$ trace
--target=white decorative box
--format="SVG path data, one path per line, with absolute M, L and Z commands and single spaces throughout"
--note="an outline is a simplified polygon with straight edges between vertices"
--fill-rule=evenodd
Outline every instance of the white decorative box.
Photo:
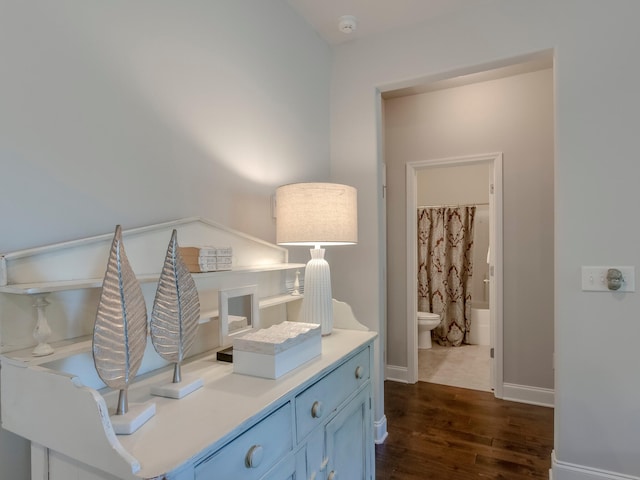
M 237 373 L 271 379 L 276 379 L 321 354 L 321 327 L 317 324 L 286 321 L 267 328 L 254 331 L 233 339 L 233 365 L 234 373 Z

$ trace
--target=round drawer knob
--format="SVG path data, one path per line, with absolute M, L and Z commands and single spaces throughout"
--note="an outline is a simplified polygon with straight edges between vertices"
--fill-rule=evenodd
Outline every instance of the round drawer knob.
M 328 476 L 327 479 L 328 480 L 336 480 L 337 476 L 336 472 L 335 471 L 331 471 Z
M 322 416 L 323 412 L 323 407 L 322 402 L 319 401 L 315 401 L 312 406 L 311 410 L 311 414 L 313 418 L 319 418 Z
M 355 376 L 358 380 L 359 379 L 363 378 L 364 374 L 364 369 L 360 366 L 358 366 L 355 370 Z
M 263 456 L 263 447 L 260 445 L 253 445 L 249 450 L 246 455 L 245 460 L 245 464 L 247 468 L 257 468 L 260 464 L 262 460 Z

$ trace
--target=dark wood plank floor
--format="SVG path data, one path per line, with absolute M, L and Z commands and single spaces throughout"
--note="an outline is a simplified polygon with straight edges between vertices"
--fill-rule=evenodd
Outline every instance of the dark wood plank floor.
M 553 409 L 500 400 L 491 393 L 421 382 L 411 385 L 394 382 L 385 382 L 385 408 L 389 435 L 384 444 L 376 446 L 376 480 L 400 479 L 405 480 L 429 479 L 446 480 L 491 479 L 515 480 L 548 479 L 553 443 Z

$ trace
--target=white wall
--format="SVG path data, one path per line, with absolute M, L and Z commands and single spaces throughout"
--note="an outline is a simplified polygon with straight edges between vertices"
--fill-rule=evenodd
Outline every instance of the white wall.
M 0 233 L 0 253 L 113 231 L 116 223 L 128 228 L 185 217 L 201 216 L 270 241 L 275 241 L 275 222 L 271 215 L 270 198 L 279 184 L 329 179 L 329 99 L 331 50 L 283 0 L 257 0 L 204 2 L 195 0 L 171 1 L 142 0 L 29 2 L 5 0 L 0 10 L 0 201 L 3 206 Z M 5 431 L 0 431 L 0 478 L 22 479 L 28 477 L 28 451 L 24 443 Z
M 276 186 L 292 180 L 328 178 L 328 106 L 330 50 L 284 1 L 202 2 L 141 1 L 31 2 L 4 1 L 0 21 L 1 86 L 0 135 L 3 186 L 0 201 L 11 208 L 5 214 L 0 251 L 9 251 L 88 235 L 110 232 L 117 222 L 125 228 L 188 216 L 201 216 L 266 239 L 275 238 L 269 200 Z
M 637 446 L 640 442 L 640 383 L 637 379 L 640 299 L 639 294 L 586 293 L 580 290 L 580 265 L 636 265 L 640 263 L 637 180 L 640 176 L 637 141 L 640 71 L 636 53 L 640 38 L 637 20 L 640 16 L 640 2 L 629 0 L 606 2 L 599 0 L 500 0 L 397 32 L 389 32 L 365 41 L 354 41 L 336 48 L 331 97 L 332 177 L 359 187 L 360 243 L 332 264 L 333 277 L 345 281 L 338 287 L 357 315 L 384 332 L 384 313 L 379 299 L 384 297 L 382 197 L 379 98 L 375 90 L 396 88 L 427 80 L 488 69 L 545 49 L 555 49 L 555 288 L 555 388 L 556 412 L 554 480 L 587 478 L 588 472 L 608 471 L 637 476 L 640 468 Z M 567 464 L 575 465 L 573 475 Z
M 388 257 L 396 257 L 389 263 L 388 300 L 388 364 L 406 367 L 407 350 L 406 313 L 406 205 L 405 166 L 406 162 L 503 152 L 503 284 L 504 382 L 521 386 L 554 389 L 553 370 L 553 232 L 553 71 L 548 69 L 474 84 L 416 95 L 385 100 L 385 161 L 387 165 Z M 445 169 L 428 169 L 421 172 L 427 179 L 433 170 L 432 194 L 426 204 L 488 202 L 489 175 L 486 164 Z M 482 188 L 476 193 L 468 184 L 453 181 L 456 170 L 473 168 L 479 171 L 470 174 L 482 180 L 471 184 Z M 450 176 L 437 175 L 438 171 L 449 172 Z M 452 185 L 463 187 L 456 190 Z

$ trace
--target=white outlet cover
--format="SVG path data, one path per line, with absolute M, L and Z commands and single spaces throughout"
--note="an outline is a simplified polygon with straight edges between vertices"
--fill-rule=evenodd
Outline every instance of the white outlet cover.
M 626 292 L 635 292 L 635 267 L 631 266 L 583 266 L 581 278 L 582 282 L 582 291 Z M 606 278 L 608 269 L 613 268 L 620 270 L 623 276 L 623 285 L 617 290 L 610 290 L 607 286 L 607 282 Z

